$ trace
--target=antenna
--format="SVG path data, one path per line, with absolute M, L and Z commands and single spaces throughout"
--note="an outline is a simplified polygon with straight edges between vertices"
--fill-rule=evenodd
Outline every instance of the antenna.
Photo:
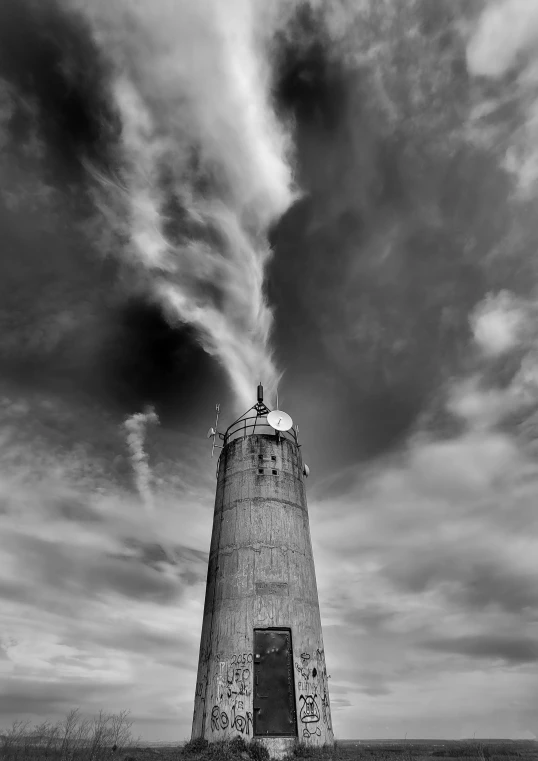
M 216 404 L 216 414 L 215 427 L 210 428 L 207 435 L 207 438 L 213 438 L 213 441 L 211 453 L 211 457 L 215 456 L 214 455 L 214 450 L 215 446 L 222 448 L 220 445 L 216 445 L 215 442 L 216 436 L 218 432 L 218 422 L 220 410 L 220 404 Z

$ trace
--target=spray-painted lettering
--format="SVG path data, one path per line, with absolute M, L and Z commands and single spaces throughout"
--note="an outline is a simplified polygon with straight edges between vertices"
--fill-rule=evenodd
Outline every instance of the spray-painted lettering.
M 233 705 L 231 712 L 231 728 L 236 730 L 243 734 L 250 736 L 252 725 L 252 714 L 248 710 L 245 714 L 237 713 L 236 704 Z
M 253 662 L 253 658 L 252 653 L 243 653 L 237 654 L 232 655 L 230 661 L 231 665 L 241 665 L 250 664 Z
M 212 710 L 211 717 L 211 727 L 213 731 L 226 730 L 229 725 L 229 720 L 228 716 L 226 712 L 221 710 L 219 706 L 215 705 Z

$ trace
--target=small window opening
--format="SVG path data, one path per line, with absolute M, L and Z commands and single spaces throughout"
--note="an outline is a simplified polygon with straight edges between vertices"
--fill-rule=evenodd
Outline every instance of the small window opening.
M 277 470 L 274 470 L 273 468 L 272 473 L 273 475 L 277 475 Z
M 276 456 L 272 455 L 274 456 L 271 456 L 271 459 L 274 461 L 276 461 Z
M 258 457 L 259 460 L 263 460 L 263 455 L 261 454 L 259 454 Z
M 264 473 L 264 469 L 263 468 L 259 468 L 258 471 L 259 474 L 263 474 Z

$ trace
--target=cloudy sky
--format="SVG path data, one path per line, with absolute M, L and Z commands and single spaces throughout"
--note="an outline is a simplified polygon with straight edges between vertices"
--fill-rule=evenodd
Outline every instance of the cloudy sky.
M 259 378 L 300 426 L 304 457 L 311 469 L 308 492 L 335 731 L 338 737 L 535 737 L 538 733 L 538 410 L 538 7 L 534 0 L 308 0 L 180 0 L 5 0 L 0 5 L 0 591 L 0 727 L 20 718 L 58 720 L 75 705 L 85 713 L 130 709 L 135 733 L 147 739 L 182 740 L 190 734 L 216 471 L 205 435 L 220 401 L 224 426 L 253 403 Z

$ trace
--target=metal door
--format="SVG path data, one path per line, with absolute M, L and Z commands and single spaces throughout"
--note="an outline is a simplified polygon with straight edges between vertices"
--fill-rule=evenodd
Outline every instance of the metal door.
M 254 736 L 297 736 L 291 637 L 291 632 L 287 630 L 258 630 L 254 631 Z

